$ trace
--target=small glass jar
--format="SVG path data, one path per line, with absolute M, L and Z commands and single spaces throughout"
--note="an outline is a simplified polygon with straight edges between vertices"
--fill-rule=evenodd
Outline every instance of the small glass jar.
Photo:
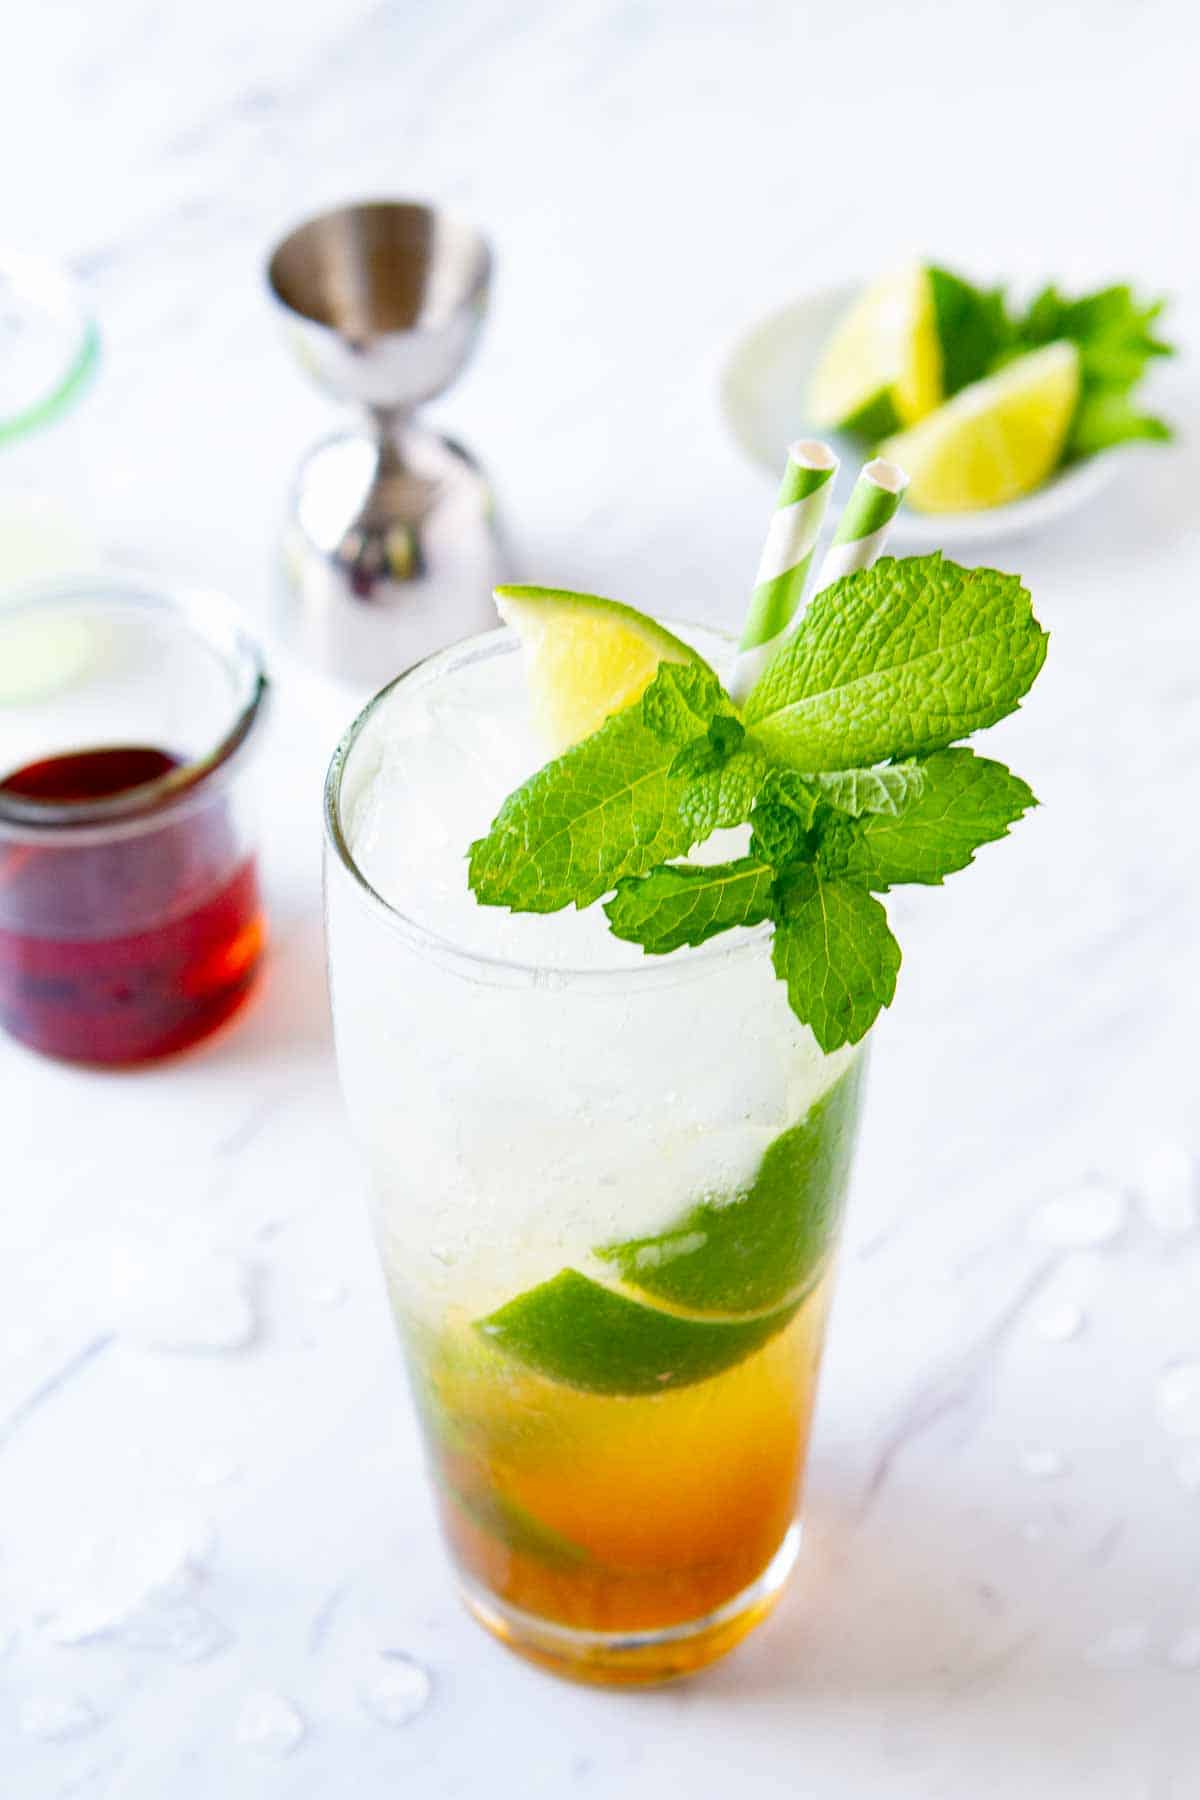
M 109 576 L 27 586 L 0 600 L 0 1022 L 16 1038 L 42 1053 L 102 1065 L 134 1064 L 166 1056 L 204 1038 L 240 1006 L 252 987 L 265 944 L 247 769 L 260 732 L 268 684 L 259 649 L 220 595 L 164 591 Z

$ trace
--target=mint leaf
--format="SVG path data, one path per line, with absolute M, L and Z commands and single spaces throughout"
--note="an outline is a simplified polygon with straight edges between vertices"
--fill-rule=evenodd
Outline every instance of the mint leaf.
M 1173 435 L 1165 421 L 1137 411 L 1130 398 L 1152 359 L 1173 354 L 1173 347 L 1157 336 L 1155 328 L 1166 304 L 1161 300 L 1140 304 L 1129 286 L 1122 283 L 1070 300 L 1050 285 L 1038 295 L 1017 327 L 1023 344 L 1027 348 L 1066 338 L 1076 344 L 1080 352 L 1081 394 L 1066 446 L 1066 458 L 1087 456 L 1132 439 L 1163 441 Z
M 811 1028 L 821 1048 L 827 1053 L 864 1037 L 880 1011 L 893 997 L 901 952 L 889 928 L 884 907 L 861 886 L 827 878 L 807 864 L 789 870 L 777 886 L 777 919 L 773 948 L 775 972 L 785 981 L 792 1011 Z
M 670 767 L 670 775 L 684 783 L 680 804 L 681 814 L 693 825 L 695 843 L 705 840 L 714 830 L 730 828 L 746 821 L 767 770 L 766 759 L 736 717 L 720 715 L 712 720 L 705 736 L 686 744 L 676 755 Z
M 609 718 L 596 733 L 538 771 L 506 800 L 487 835 L 470 846 L 469 883 L 480 902 L 520 911 L 551 912 L 573 903 L 583 908 L 613 888 L 619 880 L 686 853 L 694 840 L 693 825 L 680 814 L 680 784 L 668 777 L 675 747 L 644 724 L 641 703 Z
M 980 845 L 999 839 L 1036 801 L 1029 787 L 1000 763 L 977 756 L 967 748 L 956 748 L 931 755 L 921 766 L 926 781 L 922 792 L 902 813 L 894 816 L 875 814 L 853 823 L 836 822 L 822 837 L 817 866 L 830 877 L 858 882 L 880 893 L 902 883 L 940 885 L 946 875 L 968 867 Z
M 832 584 L 816 597 L 795 635 L 772 660 L 748 696 L 743 717 L 769 756 L 801 771 L 834 771 L 938 749 L 1009 714 L 1028 690 L 1044 660 L 1047 639 L 1032 614 L 1029 596 L 1018 577 L 987 569 L 966 570 L 936 554 L 901 560 L 888 558 Z
M 720 714 L 728 714 L 734 724 L 732 705 L 711 668 L 701 663 L 685 664 L 663 663 L 641 697 L 641 711 L 643 720 L 648 729 L 663 741 L 677 745 L 684 745 L 707 731 L 712 721 Z
M 919 797 L 925 786 L 924 766 L 916 761 L 889 765 L 818 773 L 808 778 L 816 791 L 829 806 L 857 818 L 865 814 L 898 816 Z
M 1037 296 L 1016 328 L 1024 346 L 1033 347 L 1068 338 L 1079 347 L 1083 380 L 1127 390 L 1138 383 L 1150 358 L 1173 354 L 1172 347 L 1155 334 L 1154 327 L 1166 306 L 1163 299 L 1139 305 L 1129 284 L 1119 284 L 1070 300 L 1050 284 Z
M 808 836 L 814 822 L 818 806 L 817 792 L 812 780 L 792 771 L 772 769 L 763 783 L 750 817 L 752 828 L 751 853 L 779 867 L 808 854 Z
M 696 945 L 731 927 L 757 925 L 771 916 L 774 871 L 752 857 L 705 867 L 687 864 L 662 866 L 641 877 L 623 879 L 605 909 L 614 935 L 624 940 L 639 943 L 651 954 L 666 954 L 684 945 Z
M 1069 445 L 1070 453 L 1080 457 L 1095 454 L 1124 442 L 1137 440 L 1168 441 L 1173 435 L 1170 427 L 1160 418 L 1139 412 L 1126 394 L 1103 389 L 1082 397 L 1072 425 Z
M 985 376 L 1014 340 L 1014 326 L 1008 316 L 1003 288 L 982 290 L 948 270 L 931 266 L 926 269 L 933 305 L 942 361 L 943 396 L 947 399 L 963 387 Z

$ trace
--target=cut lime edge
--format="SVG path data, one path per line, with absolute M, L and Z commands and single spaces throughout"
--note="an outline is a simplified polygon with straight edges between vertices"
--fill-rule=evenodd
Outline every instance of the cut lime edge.
M 493 589 L 493 596 L 502 618 L 511 625 L 506 606 L 528 607 L 533 615 L 543 609 L 547 612 L 579 605 L 590 611 L 604 613 L 630 626 L 648 645 L 670 653 L 673 660 L 695 663 L 705 662 L 701 654 L 648 614 L 625 603 L 601 596 L 576 591 L 524 585 L 503 585 Z

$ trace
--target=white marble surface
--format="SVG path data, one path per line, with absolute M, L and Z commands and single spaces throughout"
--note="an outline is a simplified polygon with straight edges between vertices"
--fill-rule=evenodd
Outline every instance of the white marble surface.
M 0 1785 L 5 1800 L 245 1800 L 251 1796 L 723 1796 L 731 1791 L 906 1800 L 1022 1793 L 1041 1800 L 1186 1800 L 1200 1793 L 1200 1395 L 1200 1245 L 1193 1188 L 1200 1133 L 1194 1018 L 1200 990 L 1194 766 L 1200 753 L 1200 474 L 1192 377 L 1185 361 L 1162 384 L 1194 442 L 1132 462 L 1112 500 L 1044 537 L 1005 546 L 1054 636 L 1048 671 L 1025 711 L 995 735 L 1045 805 L 971 874 L 895 904 L 907 964 L 879 1049 L 811 1470 L 808 1553 L 780 1613 L 737 1657 L 686 1688 L 626 1698 L 563 1687 L 505 1657 L 460 1612 L 440 1556 L 334 1078 L 324 1001 L 318 898 L 318 785 L 335 706 L 286 685 L 272 749 L 266 847 L 275 948 L 262 996 L 235 1033 L 157 1073 L 105 1079 L 0 1048 Z M 386 192 L 438 195 L 491 230 L 502 262 L 494 314 L 478 364 L 442 412 L 493 464 L 526 566 L 543 578 L 730 623 L 738 612 L 770 497 L 721 436 L 712 382 L 719 350 L 744 319 L 811 280 L 857 271 L 914 244 L 981 271 L 1135 276 L 1179 295 L 1176 330 L 1195 342 L 1200 146 L 1190 5 L 861 6 L 541 3 L 166 6 L 111 0 L 27 8 L 9 28 L 1 125 L 5 239 L 71 259 L 87 279 L 105 331 L 105 366 L 60 467 L 85 486 L 107 544 L 219 582 L 266 619 L 273 522 L 291 460 L 329 417 L 279 351 L 259 282 L 260 251 L 285 222 L 330 199 Z M 385 1652 L 411 1655 L 431 1674 L 431 1698 L 406 1724 L 380 1718 L 419 1701 L 419 1679 Z M 176 1296 L 169 1330 L 150 1300 Z

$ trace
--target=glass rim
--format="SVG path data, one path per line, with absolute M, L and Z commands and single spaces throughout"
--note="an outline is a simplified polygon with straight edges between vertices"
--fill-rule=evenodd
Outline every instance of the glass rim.
M 577 966 L 483 952 L 427 926 L 384 897 L 361 871 L 347 840 L 341 820 L 341 791 L 348 761 L 362 733 L 378 709 L 402 686 L 418 677 L 437 676 L 440 667 L 472 653 L 490 656 L 516 653 L 520 645 L 509 627 L 497 627 L 440 649 L 402 671 L 375 694 L 351 721 L 333 752 L 325 778 L 323 811 L 326 844 L 357 888 L 359 894 L 386 923 L 413 946 L 475 970 L 550 984 L 605 986 L 656 984 L 667 985 L 704 974 L 760 950 L 769 933 L 766 925 L 712 939 L 683 956 L 665 955 L 618 967 Z M 686 621 L 666 620 L 669 629 L 723 635 L 711 627 Z
M 80 286 L 68 270 L 37 256 L 5 252 L 0 253 L 0 273 L 15 274 L 61 324 L 69 324 L 74 335 L 70 350 L 51 385 L 13 413 L 0 416 L 0 445 L 19 440 L 56 420 L 76 403 L 96 370 L 100 353 L 99 329 L 84 300 Z
M 163 774 L 115 795 L 94 799 L 63 801 L 6 793 L 0 785 L 0 831 L 39 834 L 130 824 L 180 805 L 216 777 L 228 773 L 261 722 L 271 687 L 262 649 L 227 596 L 217 590 L 155 582 L 151 578 L 108 568 L 91 575 L 77 574 L 22 583 L 0 594 L 0 627 L 22 614 L 55 607 L 93 606 L 102 615 L 106 610 L 171 616 L 190 638 L 211 650 L 237 679 L 232 721 L 208 749 Z

